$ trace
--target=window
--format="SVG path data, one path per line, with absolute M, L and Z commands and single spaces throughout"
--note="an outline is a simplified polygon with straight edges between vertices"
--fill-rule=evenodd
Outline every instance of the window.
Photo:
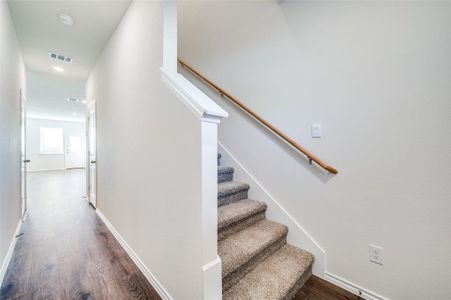
M 40 127 L 40 154 L 64 154 L 63 137 L 63 128 L 54 128 Z

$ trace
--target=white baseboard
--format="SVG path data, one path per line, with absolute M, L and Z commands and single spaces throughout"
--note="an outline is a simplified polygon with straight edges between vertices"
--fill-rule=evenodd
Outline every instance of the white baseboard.
M 269 192 L 239 161 L 224 145 L 218 142 L 222 155 L 222 159 L 226 164 L 235 167 L 235 177 L 250 184 L 251 188 L 249 192 L 251 197 L 267 203 L 268 205 L 267 216 L 268 218 L 287 225 L 289 229 L 288 237 L 287 238 L 289 243 L 312 253 L 315 257 L 315 261 L 313 265 L 313 273 L 323 279 L 326 269 L 326 253 L 318 243 L 314 239 L 289 213 Z
M 362 298 L 369 300 L 387 300 L 390 298 L 387 298 L 369 290 L 361 287 L 340 277 L 329 272 L 326 272 L 324 279 L 350 292 L 354 294 L 358 295 Z
M 57 171 L 75 170 L 78 170 L 85 169 L 85 167 L 73 167 L 69 168 L 63 168 L 47 169 L 43 169 L 27 170 L 28 173 L 39 172 Z
M 131 258 L 153 287 L 162 299 L 167 300 L 174 300 L 163 286 L 146 266 L 139 257 L 123 238 L 110 222 L 101 212 L 97 207 L 96 213 L 105 224 L 110 231 L 123 248 Z
M 23 223 L 22 219 L 19 221 L 14 234 L 7 253 L 0 270 L 0 286 L 2 285 L 7 269 L 12 258 L 13 252 L 17 241 L 17 237 L 16 237 L 20 232 Z
M 57 168 L 53 169 L 39 169 L 31 170 L 27 170 L 28 173 L 39 172 L 54 171 L 62 171 L 67 169 L 64 168 Z

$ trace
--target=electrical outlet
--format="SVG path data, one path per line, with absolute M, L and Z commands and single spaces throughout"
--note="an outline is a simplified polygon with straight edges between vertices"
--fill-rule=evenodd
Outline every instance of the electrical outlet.
M 375 264 L 383 265 L 383 248 L 379 246 L 369 244 L 369 258 L 370 262 L 377 263 Z

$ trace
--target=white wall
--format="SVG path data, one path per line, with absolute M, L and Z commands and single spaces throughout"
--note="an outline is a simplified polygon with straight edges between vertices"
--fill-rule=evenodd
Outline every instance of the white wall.
M 55 170 L 66 169 L 65 160 L 65 154 L 40 154 L 40 127 L 63 128 L 64 142 L 65 151 L 69 146 L 69 135 L 85 137 L 85 123 L 81 122 L 74 122 L 54 120 L 27 118 L 27 159 L 31 159 L 28 165 L 28 171 Z M 82 151 L 85 153 L 86 149 Z M 80 164 L 84 166 L 84 163 Z
M 130 7 L 99 59 L 87 83 L 87 101 L 96 100 L 97 120 L 97 207 L 109 220 L 173 299 L 200 299 L 202 294 L 201 202 L 201 125 L 199 120 L 162 82 L 160 68 L 162 64 L 162 2 L 134 1 Z
M 219 139 L 313 237 L 317 240 L 327 253 L 327 271 L 364 288 L 392 299 L 451 299 L 451 259 L 451 101 L 450 97 L 451 39 L 451 3 L 430 1 L 366 2 L 284 1 L 280 5 L 272 1 L 221 2 L 193 1 L 181 3 L 179 13 L 179 55 L 281 130 L 338 170 L 338 176 L 325 175 L 259 125 L 217 96 L 217 102 L 231 114 L 220 126 Z M 379 266 L 368 261 L 368 243 L 384 247 L 384 266 Z M 310 124 L 321 121 L 324 135 L 321 139 L 310 139 Z
M 23 59 L 6 1 L 0 1 L 0 266 L 2 266 L 13 238 L 17 226 L 21 217 L 20 172 L 20 88 L 25 92 L 25 73 Z M 0 269 L 0 285 L 1 283 L 1 274 L 4 268 Z

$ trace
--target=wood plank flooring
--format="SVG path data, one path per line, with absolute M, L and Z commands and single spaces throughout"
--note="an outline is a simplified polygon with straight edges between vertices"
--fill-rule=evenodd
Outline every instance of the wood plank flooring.
M 314 275 L 313 274 L 306 283 L 296 295 L 294 300 L 362 300 L 364 299 L 347 291 L 324 280 Z
M 83 199 L 85 178 L 83 170 L 72 170 L 68 171 L 58 171 L 29 173 L 29 214 L 22 228 L 22 234 L 18 239 L 13 256 L 0 290 L 0 299 L 60 299 L 64 300 L 69 299 L 161 299 L 156 292 L 95 213 L 93 208 Z M 360 298 L 313 275 L 297 294 L 294 300 L 360 300 Z
M 93 208 L 83 199 L 85 178 L 83 169 L 66 171 L 38 172 L 29 174 L 29 214 L 22 228 L 22 234 L 18 239 L 13 256 L 0 290 L 0 299 L 141 299 L 161 299 L 156 292 L 95 213 Z

